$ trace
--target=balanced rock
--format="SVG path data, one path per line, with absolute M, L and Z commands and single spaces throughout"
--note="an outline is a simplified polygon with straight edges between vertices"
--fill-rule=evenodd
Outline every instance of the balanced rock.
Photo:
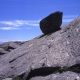
M 62 23 L 62 15 L 63 13 L 59 11 L 55 12 L 51 14 L 45 18 L 40 21 L 40 27 L 41 31 L 45 34 L 47 34 L 57 31 L 61 29 L 60 27 Z

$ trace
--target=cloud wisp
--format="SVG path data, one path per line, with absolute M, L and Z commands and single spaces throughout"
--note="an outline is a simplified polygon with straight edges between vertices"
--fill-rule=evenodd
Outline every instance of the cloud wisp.
M 27 41 L 25 40 L 13 40 L 7 39 L 3 38 L 5 39 L 0 39 L 0 42 L 3 42 L 1 43 L 5 42 L 16 41 Z
M 8 42 L 10 40 L 6 39 L 0 39 L 0 42 Z
M 23 26 L 27 27 L 32 26 L 30 27 L 34 26 L 37 27 L 35 26 L 39 26 L 39 21 L 41 20 L 15 20 L 13 21 L 0 21 L 0 28 L 2 30 L 14 30 L 22 28 L 21 26 Z M 2 28 L 1 26 L 2 24 L 3 26 Z M 5 26 L 6 26 L 6 27 L 5 28 Z
M 63 18 L 63 23 L 68 23 L 75 19 L 75 18 L 79 16 L 77 15 L 64 15 Z
M 1 30 L 16 30 L 20 28 L 14 27 L 0 27 Z

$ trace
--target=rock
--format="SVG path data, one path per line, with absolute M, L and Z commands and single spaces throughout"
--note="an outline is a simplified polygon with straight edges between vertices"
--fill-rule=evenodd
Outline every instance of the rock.
M 45 34 L 49 34 L 50 33 L 55 32 L 61 29 L 60 27 L 62 23 L 62 17 L 63 13 L 59 11 L 58 11 L 56 12 L 55 12 L 51 14 L 45 18 L 40 21 L 40 27 L 41 31 Z
M 15 49 L 19 47 L 20 45 L 16 43 L 18 42 L 5 42 L 4 44 L 0 45 L 0 48 L 2 48 L 6 51 L 9 51 L 10 53 L 10 51 Z
M 7 79 L 2 79 L 5 80 L 12 80 L 12 78 L 5 78 Z
M 17 76 L 18 77 L 14 77 L 10 78 L 11 77 L 7 78 L 3 78 L 5 79 L 1 78 L 0 79 L 1 80 L 22 80 L 21 77 Z
M 16 41 L 13 43 L 15 43 L 21 46 L 22 45 L 26 42 L 29 42 L 27 41 Z
M 68 80 L 66 76 L 70 77 L 69 78 L 69 80 L 77 80 L 73 78 L 76 78 L 77 75 L 79 80 L 80 75 L 79 77 L 78 75 L 80 72 L 80 16 L 74 20 L 67 25 L 64 25 L 61 30 L 54 33 L 49 34 L 42 37 L 40 36 L 36 38 L 24 43 L 22 46 L 17 48 L 13 50 L 7 54 L 4 55 L 0 57 L 0 77 L 4 78 L 9 77 L 14 77 L 21 76 L 22 78 L 26 75 L 24 74 L 30 74 L 28 75 L 27 76 L 27 80 L 30 79 L 35 80 L 48 80 L 46 79 L 53 80 Z M 57 76 L 55 79 L 54 75 Z M 48 77 L 52 75 L 52 79 L 51 77 Z M 75 74 L 76 76 L 74 76 Z M 37 79 L 36 78 L 37 75 Z
M 0 48 L 0 55 L 2 55 L 8 53 L 8 51 L 6 51 L 2 48 Z
M 1 80 L 2 80 L 1 76 L 0 79 Z
M 10 52 L 15 49 L 19 47 L 25 43 L 25 40 L 24 42 L 16 41 L 12 41 L 10 42 L 6 42 L 0 45 L 0 55 L 2 55 Z

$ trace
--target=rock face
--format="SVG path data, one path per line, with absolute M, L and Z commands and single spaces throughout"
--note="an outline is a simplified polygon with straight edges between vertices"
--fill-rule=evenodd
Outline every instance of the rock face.
M 40 21 L 40 27 L 41 31 L 45 34 L 49 34 L 50 33 L 55 32 L 61 29 L 60 27 L 62 23 L 62 17 L 63 13 L 58 11 L 56 12 L 55 12 L 51 14 L 45 18 Z
M 8 53 L 10 52 L 6 51 L 2 48 L 0 48 L 0 55 L 2 55 Z
M 6 42 L 0 45 L 0 55 L 2 55 L 10 52 L 15 49 L 19 47 L 26 42 L 22 42 L 16 41 L 15 42 L 11 41 L 12 42 Z
M 10 77 L 12 78 L 18 77 L 22 79 L 20 80 L 80 80 L 80 16 L 68 24 L 63 26 L 61 30 L 54 33 L 49 34 L 42 37 L 40 36 L 27 42 L 20 47 L 17 48 L 13 50 L 7 54 L 1 56 L 0 59 L 0 77 L 2 78 L 6 78 Z M 11 79 L 13 80 L 15 79 Z

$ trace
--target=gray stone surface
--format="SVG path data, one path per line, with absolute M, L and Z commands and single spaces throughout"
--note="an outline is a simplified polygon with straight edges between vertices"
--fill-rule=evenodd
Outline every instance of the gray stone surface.
M 11 42 L 6 42 L 0 45 L 0 55 L 8 53 L 15 49 L 19 47 L 25 43 L 25 40 L 24 42 L 16 41 L 9 41 Z
M 0 57 L 0 77 L 4 78 L 9 77 L 15 77 L 19 75 L 21 75 L 26 72 L 26 73 L 29 72 L 30 68 L 33 70 L 38 68 L 47 67 L 55 67 L 60 66 L 62 68 L 66 66 L 67 67 L 74 66 L 72 65 L 80 64 L 80 16 L 74 20 L 69 24 L 68 25 L 64 25 L 62 29 L 61 30 L 56 32 L 56 33 L 49 34 L 42 37 L 40 36 L 27 42 L 20 47 L 19 47 L 16 49 Z M 66 77 L 67 73 L 63 73 L 65 74 L 59 74 L 62 75 L 60 76 L 65 75 L 64 77 L 55 78 L 54 80 L 68 80 L 67 78 Z M 48 79 L 47 75 L 46 77 L 44 77 L 44 80 L 50 80 L 52 79 Z M 73 74 L 69 76 L 72 76 L 75 74 L 78 75 L 75 73 L 71 73 Z M 72 79 L 74 80 L 74 79 L 70 77 L 70 79 L 69 80 Z M 43 80 L 43 79 L 39 79 L 39 80 Z M 52 73 L 50 76 L 53 75 Z M 32 80 L 34 80 L 33 78 Z M 59 79 L 60 78 L 62 79 Z
M 1 79 L 0 80 L 23 80 L 21 78 L 17 77 L 13 78 L 9 78 Z
M 2 79 L 5 80 L 12 80 L 12 78 L 5 78 L 7 79 Z
M 41 31 L 45 34 L 49 34 L 50 33 L 55 32 L 61 29 L 60 27 L 62 23 L 62 17 L 63 13 L 59 11 L 57 11 L 53 13 L 48 16 L 40 21 L 40 27 Z
M 6 51 L 2 48 L 0 48 L 0 55 L 2 55 L 8 53 L 10 52 Z
M 12 42 L 5 42 L 4 44 L 0 45 L 0 47 L 6 49 L 4 50 L 8 50 L 10 48 L 11 49 L 15 49 L 19 47 L 19 45 L 11 41 Z

